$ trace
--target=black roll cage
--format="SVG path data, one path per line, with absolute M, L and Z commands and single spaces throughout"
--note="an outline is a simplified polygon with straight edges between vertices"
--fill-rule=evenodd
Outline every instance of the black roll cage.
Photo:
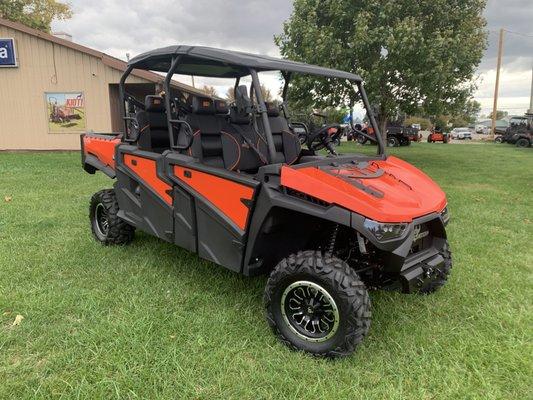
M 192 135 L 192 130 L 189 124 L 184 120 L 173 118 L 171 100 L 171 80 L 180 63 L 182 56 L 178 54 L 173 56 L 171 64 L 167 72 L 163 82 L 163 89 L 166 94 L 165 99 L 165 105 L 170 142 L 172 150 L 181 150 L 186 149 L 190 146 L 176 143 L 174 133 L 174 126 L 184 126 L 187 135 Z M 261 91 L 260 82 L 257 71 L 253 68 L 248 68 L 249 75 L 253 81 L 250 89 L 251 95 L 254 90 L 257 103 L 257 112 L 261 115 L 270 161 L 274 160 L 276 152 L 266 106 Z M 377 154 L 382 158 L 386 157 L 384 144 L 367 96 L 362 82 L 353 80 L 347 79 L 348 84 L 352 87 L 355 94 L 359 93 L 371 125 L 374 130 L 378 149 Z M 129 116 L 126 107 L 126 103 L 136 98 L 125 91 L 125 84 L 126 80 L 133 70 L 133 65 L 128 65 L 119 82 L 119 91 L 122 117 L 124 121 L 125 129 L 125 133 L 122 139 L 125 142 L 132 142 L 138 139 L 129 137 L 129 123 L 136 123 L 135 117 Z M 284 79 L 284 84 L 282 94 L 283 104 L 286 104 L 290 80 L 293 73 L 289 71 L 280 71 Z M 234 90 L 238 87 L 241 77 L 237 77 L 235 81 Z M 355 127 L 351 118 L 350 123 L 353 129 Z

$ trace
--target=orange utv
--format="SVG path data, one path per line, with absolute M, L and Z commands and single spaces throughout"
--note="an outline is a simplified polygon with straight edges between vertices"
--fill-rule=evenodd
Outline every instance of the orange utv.
M 441 142 L 445 144 L 450 142 L 450 136 L 441 129 L 437 127 L 432 130 L 427 139 L 427 142 L 430 143 Z
M 405 293 L 431 293 L 444 285 L 453 266 L 445 228 L 450 218 L 445 194 L 428 176 L 410 164 L 395 157 L 387 156 L 360 77 L 352 73 L 264 56 L 197 46 L 170 46 L 145 53 L 131 59 L 119 85 L 125 133 L 116 135 L 88 133 L 81 135 L 83 169 L 89 173 L 102 172 L 114 180 L 113 188 L 95 193 L 90 202 L 90 224 L 95 239 L 105 245 L 125 245 L 133 240 L 135 230 L 140 230 L 195 253 L 202 258 L 246 276 L 269 274 L 264 297 L 266 319 L 275 334 L 289 347 L 321 356 L 331 357 L 349 355 L 368 333 L 371 319 L 369 288 L 397 289 Z M 292 77 L 298 73 L 344 81 L 353 91 L 346 100 L 362 101 L 375 136 L 359 131 L 355 133 L 378 143 L 376 156 L 337 153 L 334 143 L 343 130 L 339 124 L 327 124 L 307 133 L 303 149 L 294 128 L 305 129 L 305 124 L 291 121 L 286 101 Z M 174 92 L 170 81 L 175 74 L 232 79 L 236 100 L 232 105 L 216 98 L 190 95 L 185 99 Z M 148 70 L 166 74 L 163 96 L 150 95 L 138 100 L 128 92 L 125 82 L 133 69 Z M 265 103 L 261 90 L 260 74 L 278 70 L 285 81 L 281 104 Z M 247 77 L 248 86 L 241 83 Z

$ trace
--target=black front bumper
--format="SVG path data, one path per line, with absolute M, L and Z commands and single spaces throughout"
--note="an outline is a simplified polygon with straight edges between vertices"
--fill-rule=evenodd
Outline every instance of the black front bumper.
M 384 272 L 392 280 L 400 284 L 402 292 L 409 293 L 416 292 L 433 280 L 438 279 L 445 267 L 445 262 L 442 252 L 446 245 L 447 238 L 445 228 L 449 220 L 449 214 L 433 213 L 413 220 L 406 232 L 401 238 L 383 243 L 375 240 L 370 232 L 362 232 L 382 254 Z M 353 228 L 361 229 L 361 223 L 357 223 Z M 419 238 L 421 232 L 428 232 L 425 236 Z
M 440 278 L 442 272 L 445 268 L 445 261 L 443 255 L 434 248 L 427 250 L 407 258 L 401 271 L 399 280 L 403 293 L 411 293 L 419 291 L 421 288 L 426 286 L 429 282 Z

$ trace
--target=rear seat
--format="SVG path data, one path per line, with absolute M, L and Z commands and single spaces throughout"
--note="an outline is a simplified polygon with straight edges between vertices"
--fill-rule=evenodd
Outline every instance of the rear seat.
M 145 99 L 145 110 L 138 111 L 135 117 L 139 126 L 138 149 L 155 152 L 160 153 L 170 148 L 170 141 L 164 103 L 162 96 L 148 95 Z
M 191 147 L 187 150 L 187 154 L 199 159 L 203 163 L 210 166 L 232 170 L 238 170 L 241 151 L 241 147 L 238 140 L 224 129 L 227 125 L 226 119 L 227 109 L 225 102 L 219 100 L 213 101 L 213 99 L 206 97 L 190 96 L 188 102 L 190 106 L 191 113 L 187 115 L 186 119 L 193 131 L 194 137 Z

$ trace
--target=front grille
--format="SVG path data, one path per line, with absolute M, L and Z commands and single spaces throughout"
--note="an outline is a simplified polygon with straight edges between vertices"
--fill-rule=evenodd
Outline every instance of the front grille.
M 414 239 L 410 251 L 411 254 L 415 254 L 430 247 L 432 243 L 432 238 L 430 228 L 430 224 L 426 223 L 416 224 L 414 227 Z
M 286 191 L 287 195 L 298 198 L 298 199 L 303 200 L 323 207 L 327 207 L 331 204 L 330 203 L 314 197 L 302 192 L 289 188 L 287 188 Z

